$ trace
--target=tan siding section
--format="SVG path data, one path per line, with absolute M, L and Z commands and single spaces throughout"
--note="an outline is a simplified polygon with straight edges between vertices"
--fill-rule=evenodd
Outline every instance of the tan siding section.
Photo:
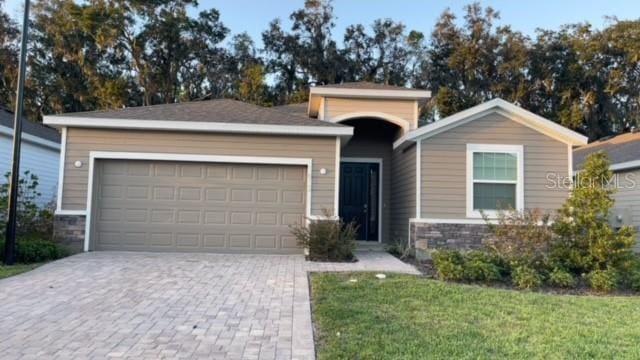
M 391 232 L 391 241 L 406 241 L 408 238 L 408 229 L 409 219 L 415 217 L 416 213 L 416 147 L 413 145 L 405 151 L 399 150 L 394 151 L 392 155 L 391 201 L 391 212 L 390 216 Z
M 223 134 L 176 132 L 92 129 L 68 128 L 62 206 L 63 210 L 85 210 L 86 206 L 89 162 L 89 151 L 172 153 L 185 154 L 249 156 L 311 158 L 313 162 L 311 209 L 312 215 L 321 215 L 324 208 L 333 210 L 335 181 L 334 179 L 336 139 L 331 137 L 262 136 L 258 135 Z M 80 168 L 74 167 L 74 162 L 80 160 L 84 165 Z M 326 167 L 327 174 L 321 175 L 319 170 Z
M 388 242 L 390 232 L 389 223 L 390 207 L 391 185 L 391 160 L 392 144 L 388 142 L 378 141 L 372 139 L 362 138 L 358 139 L 354 138 L 341 150 L 341 158 L 382 158 L 382 218 L 382 240 Z
M 394 100 L 372 99 L 329 98 L 325 98 L 325 120 L 329 120 L 336 117 L 355 112 L 381 112 L 397 116 L 406 120 L 410 125 L 414 123 L 415 109 L 415 101 L 411 100 Z
M 421 205 L 423 218 L 442 218 L 461 219 L 466 217 L 466 144 L 499 144 L 524 146 L 524 187 L 525 207 L 553 211 L 560 207 L 568 195 L 567 190 L 547 188 L 547 173 L 556 173 L 564 176 L 568 175 L 568 150 L 567 145 L 498 114 L 491 114 L 423 140 L 421 165 L 422 187 Z
M 637 236 L 636 251 L 640 251 L 640 223 L 640 170 L 635 170 L 633 171 L 617 172 L 619 186 L 618 190 L 614 193 L 613 197 L 615 201 L 614 212 L 615 215 L 623 215 L 624 220 L 623 225 L 631 225 L 635 227 L 637 231 Z M 620 223 L 614 222 L 614 225 L 620 225 Z

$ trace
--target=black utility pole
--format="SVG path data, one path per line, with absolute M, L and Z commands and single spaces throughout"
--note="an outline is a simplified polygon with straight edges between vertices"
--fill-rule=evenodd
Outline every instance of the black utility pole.
M 16 254 L 17 205 L 18 199 L 19 177 L 19 169 L 23 111 L 23 105 L 27 44 L 30 0 L 25 0 L 23 25 L 22 29 L 17 94 L 14 118 L 14 131 L 11 176 L 9 186 L 8 217 L 7 221 L 4 258 L 5 265 L 11 265 L 15 262 Z

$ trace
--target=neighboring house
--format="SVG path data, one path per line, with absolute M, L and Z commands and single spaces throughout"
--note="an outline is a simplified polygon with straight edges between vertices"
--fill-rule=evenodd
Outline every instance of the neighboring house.
M 39 184 L 37 190 L 41 195 L 37 200 L 38 205 L 45 206 L 55 200 L 57 191 L 60 151 L 60 135 L 57 130 L 39 123 L 23 120 L 22 131 L 20 172 L 21 176 L 27 171 L 38 176 Z M 0 106 L 0 183 L 7 183 L 5 175 L 11 170 L 14 114 Z
M 574 150 L 574 168 L 579 171 L 588 155 L 601 151 L 607 154 L 611 162 L 611 168 L 614 172 L 614 184 L 617 189 L 613 196 L 615 204 L 611 218 L 611 222 L 616 228 L 626 224 L 635 227 L 636 231 L 640 231 L 640 132 L 634 131 L 606 139 L 599 140 Z M 640 233 L 635 249 L 640 250 Z
M 478 247 L 487 232 L 479 213 L 481 209 L 490 213 L 498 207 L 557 209 L 567 197 L 568 189 L 548 187 L 546 174 L 550 172 L 570 176 L 572 147 L 585 144 L 587 138 L 502 100 L 493 100 L 418 129 L 419 108 L 430 96 L 430 92 L 362 82 L 312 87 L 308 104 L 266 108 L 231 100 L 217 100 L 47 116 L 44 122 L 62 129 L 64 162 L 62 192 L 56 211 L 56 239 L 89 250 L 207 251 L 261 253 L 300 253 L 288 226 L 328 215 L 356 221 L 359 226 L 358 240 L 382 242 L 420 240 L 432 247 Z

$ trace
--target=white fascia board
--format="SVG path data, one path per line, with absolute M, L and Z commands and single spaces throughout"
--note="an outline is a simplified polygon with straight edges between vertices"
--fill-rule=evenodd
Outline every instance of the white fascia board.
M 47 140 L 31 134 L 27 133 L 23 131 L 21 135 L 22 140 L 38 145 L 59 151 L 60 149 L 60 144 L 53 141 Z M 0 126 L 0 134 L 8 136 L 13 138 L 13 129 L 4 126 Z
M 582 135 L 535 114 L 515 105 L 498 98 L 473 107 L 427 125 L 411 132 L 394 142 L 394 149 L 398 147 L 407 141 L 414 141 L 427 138 L 465 123 L 480 118 L 485 115 L 493 112 L 497 112 L 511 119 L 562 142 L 573 145 L 584 145 L 588 143 L 588 138 Z
M 353 89 L 341 88 L 319 87 L 310 87 L 310 95 L 337 97 L 362 98 L 377 98 L 400 99 L 427 99 L 431 98 L 431 91 L 423 90 L 412 90 L 414 89 L 398 90 L 370 89 Z
M 632 169 L 636 168 L 640 168 L 640 160 L 633 160 L 635 161 L 631 161 L 613 164 L 609 168 L 613 171 L 619 171 Z
M 212 132 L 258 134 L 291 135 L 320 136 L 348 136 L 353 135 L 353 127 L 346 127 L 310 126 L 283 125 L 251 124 L 226 123 L 214 122 L 198 122 L 176 121 L 120 119 L 98 118 L 69 117 L 61 116 L 44 116 L 44 122 L 46 125 L 91 128 L 105 128 L 151 130 L 192 131 Z

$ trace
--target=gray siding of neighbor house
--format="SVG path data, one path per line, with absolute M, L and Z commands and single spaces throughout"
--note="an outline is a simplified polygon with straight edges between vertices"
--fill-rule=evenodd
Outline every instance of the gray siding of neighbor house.
M 357 112 L 381 112 L 397 116 L 408 121 L 412 125 L 414 122 L 416 105 L 416 101 L 412 100 L 398 100 L 368 99 L 335 98 L 327 97 L 325 100 L 325 119 L 329 120 L 336 117 L 350 113 Z
M 390 210 L 391 188 L 391 179 L 392 167 L 391 162 L 392 144 L 387 141 L 365 138 L 358 138 L 354 137 L 341 151 L 341 158 L 382 158 L 382 242 L 389 242 L 389 222 Z
M 409 219 L 416 217 L 416 146 L 412 145 L 404 150 L 395 150 L 392 155 L 391 202 L 391 215 L 390 219 L 391 227 L 391 241 L 406 241 L 408 238 L 408 233 Z
M 257 135 L 151 131 L 68 128 L 62 206 L 63 210 L 86 210 L 89 161 L 89 151 L 134 152 L 240 156 L 312 158 L 312 180 L 311 215 L 322 215 L 322 209 L 333 210 L 334 206 L 336 146 L 336 137 L 265 136 Z M 76 168 L 73 162 L 81 160 L 84 166 Z M 325 175 L 320 174 L 320 168 L 328 169 Z
M 524 208 L 538 208 L 545 211 L 556 211 L 568 196 L 568 189 L 548 189 L 547 172 L 567 176 L 569 171 L 567 145 L 497 113 L 492 113 L 483 117 L 423 140 L 421 146 L 421 175 L 422 179 L 421 200 L 421 218 L 466 219 L 466 144 L 499 144 L 524 146 Z
M 613 197 L 615 201 L 614 212 L 614 216 L 618 215 L 622 215 L 624 221 L 620 222 L 613 219 L 613 226 L 628 225 L 634 226 L 637 232 L 636 235 L 637 242 L 635 247 L 636 251 L 640 251 L 640 169 L 628 171 L 622 171 L 615 173 L 618 177 L 618 190 L 614 193 Z

